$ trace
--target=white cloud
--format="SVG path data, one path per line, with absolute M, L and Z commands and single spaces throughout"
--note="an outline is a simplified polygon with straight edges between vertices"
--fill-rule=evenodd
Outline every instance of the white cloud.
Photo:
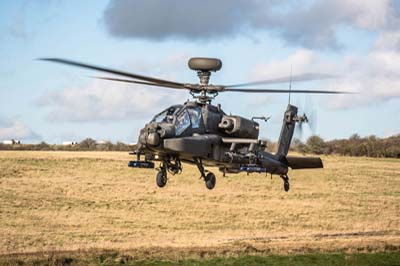
M 84 86 L 48 91 L 37 100 L 38 105 L 49 109 L 48 119 L 53 122 L 62 122 L 66 121 L 75 122 L 89 122 L 98 121 L 107 122 L 131 119 L 148 118 L 170 105 L 178 103 L 183 101 L 187 95 L 187 91 L 174 90 L 133 84 L 99 80 L 92 80 L 88 85 Z M 141 66 L 139 72 L 143 72 L 156 73 L 153 75 L 167 79 L 173 79 L 179 69 L 184 69 L 187 56 L 178 54 L 180 55 L 173 55 L 160 62 L 152 64 L 147 64 L 135 62 L 129 65 Z M 136 69 L 128 67 L 125 69 Z
M 286 13 L 280 15 L 272 14 L 270 21 L 273 25 L 290 44 L 300 44 L 306 47 L 313 48 L 340 47 L 341 43 L 337 40 L 336 35 L 338 28 L 342 26 L 348 26 L 353 28 L 379 32 L 383 30 L 396 29 L 400 26 L 399 13 L 398 8 L 392 0 L 342 0 L 330 1 L 318 0 L 316 1 L 303 1 L 303 3 L 309 3 L 304 7 L 296 8 L 292 8 Z
M 10 119 L 0 118 L 0 140 L 7 140 L 11 139 L 24 140 L 36 140 L 40 139 L 40 136 L 34 132 L 24 124 L 20 121 L 16 119 Z
M 338 3 L 343 7 L 343 9 L 354 23 L 361 28 L 375 30 L 384 27 L 390 23 L 393 19 L 392 14 L 394 12 L 390 0 L 378 0 L 380 1 L 372 0 L 342 0 Z
M 391 51 L 400 51 L 400 31 L 391 30 L 389 31 L 385 31 L 380 34 L 376 42 L 375 41 L 374 49 L 376 50 Z
M 389 33 L 384 32 L 378 37 L 376 42 L 371 49 L 366 55 L 346 55 L 338 60 L 333 61 L 323 56 L 319 53 L 315 51 L 301 49 L 286 58 L 273 61 L 267 64 L 260 64 L 255 67 L 254 73 L 254 77 L 259 80 L 283 76 L 287 76 L 290 72 L 290 65 L 293 64 L 294 75 L 301 74 L 307 72 L 315 72 L 332 74 L 341 76 L 337 79 L 333 79 L 310 83 L 308 88 L 313 89 L 340 90 L 353 92 L 357 92 L 360 94 L 350 95 L 328 96 L 325 104 L 327 107 L 336 109 L 357 107 L 374 103 L 381 103 L 394 98 L 400 98 L 400 50 L 396 50 L 392 42 L 398 34 L 393 32 Z M 300 87 L 296 83 L 293 88 Z
M 54 91 L 49 91 L 38 100 L 38 105 L 51 108 L 48 117 L 51 121 L 82 121 L 86 122 L 95 121 L 109 121 L 122 120 L 132 118 L 142 118 L 150 115 L 169 104 L 173 98 L 180 97 L 174 92 L 170 92 L 165 89 L 163 89 L 133 85 L 116 84 L 106 81 L 93 81 L 88 86 L 76 88 L 71 88 Z
M 299 49 L 290 55 L 286 58 L 273 60 L 267 63 L 257 64 L 252 74 L 254 80 L 255 79 L 260 80 L 277 77 L 288 76 L 290 75 L 291 67 L 292 66 L 293 75 L 300 75 L 306 73 L 333 73 L 332 71 L 336 70 L 335 67 L 334 62 L 331 62 L 327 59 L 322 57 L 314 51 L 306 49 Z
M 337 108 L 348 108 L 371 104 L 378 104 L 396 98 L 400 98 L 400 76 L 397 74 L 400 73 L 400 53 L 398 52 L 377 50 L 373 49 L 365 56 L 358 56 L 350 57 L 345 60 L 343 65 L 337 65 L 338 69 L 342 68 L 344 79 L 339 80 L 334 84 L 327 84 L 330 88 L 334 88 L 343 90 L 356 91 L 360 93 L 358 95 L 346 96 L 335 96 L 333 101 L 331 102 L 330 107 Z

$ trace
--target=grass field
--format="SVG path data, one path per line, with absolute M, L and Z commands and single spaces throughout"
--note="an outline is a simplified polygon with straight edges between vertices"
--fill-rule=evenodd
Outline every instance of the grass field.
M 117 251 L 119 255 L 139 259 L 158 259 L 171 260 L 208 258 L 212 261 L 214 257 L 236 257 L 250 259 L 244 255 L 285 255 L 327 253 L 361 253 L 394 252 L 391 256 L 397 261 L 400 248 L 400 159 L 351 158 L 347 157 L 323 157 L 325 168 L 321 170 L 302 170 L 290 172 L 291 190 L 287 193 L 283 191 L 280 178 L 256 174 L 229 175 L 224 178 L 214 169 L 210 169 L 217 174 L 217 185 L 213 191 L 207 190 L 195 167 L 184 164 L 184 174 L 171 177 L 166 187 L 162 189 L 157 188 L 155 182 L 155 170 L 129 169 L 126 162 L 132 158 L 125 153 L 111 152 L 34 152 L 2 151 L 0 155 L 0 258 L 76 254 L 99 254 L 106 250 Z

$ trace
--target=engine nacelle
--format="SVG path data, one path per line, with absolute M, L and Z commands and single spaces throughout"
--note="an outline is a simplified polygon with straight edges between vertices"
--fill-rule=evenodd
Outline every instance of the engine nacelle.
M 248 119 L 238 116 L 223 116 L 218 126 L 221 129 L 227 134 L 233 136 L 231 137 L 246 138 L 257 139 L 259 135 L 259 125 L 258 123 Z

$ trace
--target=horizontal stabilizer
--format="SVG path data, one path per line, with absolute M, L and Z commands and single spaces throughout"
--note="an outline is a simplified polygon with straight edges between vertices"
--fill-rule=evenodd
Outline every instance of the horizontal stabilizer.
M 289 156 L 287 157 L 286 157 L 288 164 L 288 166 L 292 168 L 293 169 L 299 169 L 318 168 L 323 168 L 323 164 L 321 159 L 318 157 L 295 157 Z

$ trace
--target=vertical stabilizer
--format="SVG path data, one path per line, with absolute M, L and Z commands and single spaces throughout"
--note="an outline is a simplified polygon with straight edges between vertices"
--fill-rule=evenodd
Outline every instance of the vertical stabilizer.
M 298 111 L 297 107 L 292 105 L 288 104 L 287 109 L 284 114 L 283 122 L 281 131 L 278 143 L 278 149 L 276 154 L 280 157 L 287 156 L 294 132 L 297 116 L 297 111 Z

